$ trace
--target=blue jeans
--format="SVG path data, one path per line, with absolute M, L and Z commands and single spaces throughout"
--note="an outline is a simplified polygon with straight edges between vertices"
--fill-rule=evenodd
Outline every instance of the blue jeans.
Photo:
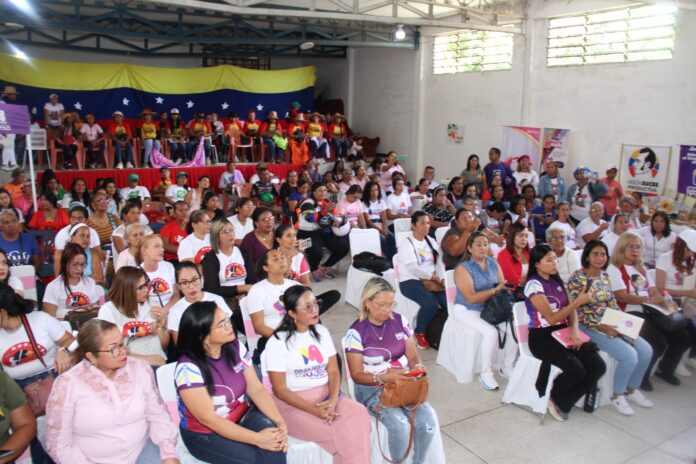
M 84 147 L 86 151 L 86 158 L 87 164 L 96 163 L 102 157 L 104 146 L 103 144 L 95 144 L 94 142 L 86 141 L 84 143 Z
M 256 446 L 227 439 L 215 433 L 207 434 L 192 432 L 184 428 L 180 428 L 181 437 L 191 455 L 197 459 L 210 463 L 219 464 L 246 464 L 250 463 L 265 464 L 286 464 L 286 454 L 282 452 L 266 451 Z M 239 425 L 248 429 L 258 432 L 267 428 L 272 428 L 276 425 L 254 407 L 242 420 Z
M 348 150 L 350 149 L 351 143 L 348 139 L 341 140 L 335 137 L 333 137 L 330 139 L 333 146 L 335 155 L 337 158 L 342 159 L 347 156 Z
M 322 158 L 328 159 L 330 155 L 327 142 L 325 141 L 320 144 L 311 139 L 309 142 L 311 157 L 315 159 L 319 157 L 324 157 Z
M 623 394 L 627 387 L 635 389 L 640 388 L 642 382 L 647 369 L 649 365 L 653 354 L 653 350 L 649 343 L 639 336 L 632 345 L 619 337 L 610 337 L 603 333 L 581 324 L 578 327 L 598 346 L 600 350 L 604 351 L 617 361 L 613 382 L 613 392 L 619 394 Z
M 194 157 L 199 145 L 199 141 L 200 140 L 197 139 L 188 141 L 187 160 L 191 161 Z M 211 141 L 205 137 L 203 141 L 204 145 L 205 159 L 209 158 L 211 153 Z
M 114 143 L 116 163 L 123 162 L 132 162 L 132 145 L 130 141 L 123 147 L 117 142 Z
M 184 142 L 173 142 L 169 141 L 170 153 L 170 158 L 174 160 L 177 159 L 182 159 L 185 155 L 187 151 L 187 144 Z
M 276 161 L 281 162 L 283 158 L 283 148 L 277 147 L 274 141 L 271 137 L 263 137 L 263 142 L 267 145 L 269 156 L 269 161 Z
M 388 232 L 386 237 L 380 233 L 379 234 L 380 244 L 383 256 L 385 257 L 391 262 L 393 257 L 397 252 L 394 234 L 390 232 Z
M 382 388 L 375 386 L 355 384 L 355 396 L 357 401 L 365 406 L 370 414 L 377 417 L 382 425 L 387 428 L 389 436 L 389 449 L 392 461 L 402 459 L 407 449 L 410 433 L 410 412 L 402 408 L 391 408 L 383 407 L 378 414 L 374 410 L 379 405 Z M 425 463 L 427 454 L 436 431 L 436 413 L 429 403 L 424 402 L 417 409 L 415 419 L 415 429 L 413 447 L 413 464 Z
M 159 152 L 161 148 L 161 142 L 157 139 L 143 139 L 143 166 L 147 166 L 149 162 L 151 152 L 153 148 Z
M 421 334 L 426 332 L 427 327 L 440 309 L 447 309 L 446 293 L 444 291 L 438 292 L 431 292 L 426 289 L 420 280 L 413 279 L 399 283 L 400 290 L 405 297 L 417 303 L 420 307 L 418 312 L 415 333 Z
M 148 438 L 148 439 L 143 449 L 139 455 L 137 459 L 136 464 L 159 464 L 163 461 L 160 456 L 160 451 L 158 446 L 156 445 Z

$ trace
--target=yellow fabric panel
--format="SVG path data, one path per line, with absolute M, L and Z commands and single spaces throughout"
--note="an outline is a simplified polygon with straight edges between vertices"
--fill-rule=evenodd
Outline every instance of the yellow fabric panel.
M 316 80 L 316 68 L 312 66 L 272 71 L 253 70 L 226 65 L 206 68 L 168 68 L 123 64 L 95 64 L 36 59 L 26 62 L 11 55 L 0 54 L 0 80 L 22 85 L 58 90 L 101 90 L 124 87 L 147 92 L 167 94 L 191 94 L 204 93 L 224 89 L 229 89 L 252 93 L 282 93 L 298 91 L 313 86 Z

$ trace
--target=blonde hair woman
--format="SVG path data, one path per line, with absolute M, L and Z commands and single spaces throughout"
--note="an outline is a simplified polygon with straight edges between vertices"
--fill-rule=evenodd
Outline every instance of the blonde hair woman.
M 396 305 L 394 288 L 385 280 L 379 277 L 374 277 L 368 281 L 364 288 L 361 298 L 361 307 L 359 319 L 353 323 L 346 336 L 346 354 L 350 375 L 355 384 L 355 399 L 367 408 L 369 413 L 377 418 L 389 431 L 389 451 L 393 459 L 402 459 L 408 447 L 409 437 L 409 428 L 405 426 L 413 413 L 403 408 L 393 408 L 383 407 L 377 412 L 383 385 L 405 379 L 408 371 L 425 370 L 420 358 L 411 327 L 405 317 L 392 311 Z M 426 456 L 437 427 L 436 413 L 428 403 L 424 402 L 418 407 L 415 419 L 415 433 L 413 441 L 413 464 L 419 464 L 426 462 Z
M 145 232 L 145 228 L 140 223 L 133 223 L 126 226 L 124 238 L 128 245 L 126 249 L 119 253 L 116 261 L 115 268 L 116 271 L 125 266 L 137 267 L 140 260 L 140 249 Z
M 611 256 L 611 265 L 608 269 L 612 290 L 621 309 L 644 319 L 644 323 L 641 330 L 641 336 L 653 347 L 653 356 L 642 383 L 641 389 L 647 391 L 653 390 L 649 377 L 655 362 L 662 357 L 655 375 L 669 383 L 676 386 L 680 384 L 680 380 L 673 374 L 683 354 L 690 345 L 689 335 L 686 329 L 670 332 L 661 329 L 645 316 L 641 305 L 646 303 L 660 305 L 664 304 L 665 300 L 658 290 L 653 280 L 647 272 L 643 264 L 643 240 L 639 234 L 629 231 L 622 234 L 616 244 Z M 670 311 L 676 311 L 670 307 Z

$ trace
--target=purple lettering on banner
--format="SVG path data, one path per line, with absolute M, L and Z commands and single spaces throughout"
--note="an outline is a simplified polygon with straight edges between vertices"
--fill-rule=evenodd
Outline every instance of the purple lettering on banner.
M 24 105 L 0 104 L 0 134 L 29 134 L 30 130 L 30 123 L 28 107 Z
M 688 196 L 696 198 L 696 146 L 692 145 L 681 145 L 680 148 L 678 185 L 678 192 L 686 194 Z

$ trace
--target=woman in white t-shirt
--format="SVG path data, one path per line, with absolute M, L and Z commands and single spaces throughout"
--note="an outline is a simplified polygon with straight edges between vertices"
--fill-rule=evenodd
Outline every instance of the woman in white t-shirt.
M 177 253 L 178 258 L 180 262 L 188 261 L 193 262 L 198 265 L 206 254 L 211 250 L 210 241 L 211 219 L 205 211 L 201 210 L 192 211 L 186 231 L 190 234 L 181 240 Z
M 655 375 L 673 385 L 679 385 L 681 381 L 673 374 L 683 354 L 690 346 L 689 332 L 685 329 L 669 332 L 662 329 L 646 316 L 641 304 L 665 305 L 665 300 L 658 290 L 643 264 L 643 243 L 641 238 L 636 232 L 628 231 L 621 235 L 615 247 L 608 270 L 611 286 L 620 308 L 644 319 L 640 335 L 653 347 L 653 356 L 640 389 L 648 391 L 653 389 L 649 377 L 655 362 L 662 356 Z
M 138 267 L 138 258 L 142 241 L 145 234 L 145 228 L 140 224 L 137 223 L 133 224 L 129 224 L 126 229 L 124 238 L 129 246 L 119 254 L 116 261 L 115 268 L 116 271 L 125 266 L 129 266 Z
M 128 355 L 134 357 L 142 359 L 151 366 L 161 366 L 167 361 L 163 348 L 169 344 L 169 335 L 166 325 L 166 314 L 160 306 L 151 306 L 149 302 L 149 289 L 146 272 L 136 267 L 126 266 L 118 270 L 108 293 L 108 301 L 100 308 L 97 318 L 115 324 L 127 345 Z
M 393 191 L 386 199 L 386 204 L 387 208 L 386 213 L 389 228 L 393 233 L 394 229 L 393 224 L 395 219 L 404 218 L 410 218 L 413 212 L 412 204 L 408 192 L 405 188 L 405 183 L 403 179 L 398 177 L 392 180 Z
M 78 309 L 89 309 L 98 308 L 101 304 L 100 300 L 103 296 L 103 289 L 97 285 L 92 278 L 84 276 L 84 271 L 87 264 L 87 257 L 84 250 L 78 245 L 70 243 L 66 246 L 61 257 L 60 274 L 47 286 L 43 301 L 43 310 L 62 321 L 68 312 Z
M 613 253 L 613 250 L 620 236 L 629 229 L 629 218 L 627 214 L 619 212 L 612 218 L 610 231 L 604 234 L 601 239 L 606 245 L 610 255 Z
M 10 263 L 5 252 L 0 248 L 0 282 L 10 286 L 20 297 L 24 297 L 25 288 L 21 280 L 17 277 L 11 275 L 10 268 Z
M 252 198 L 244 197 L 238 200 L 236 209 L 238 213 L 228 218 L 228 219 L 235 229 L 235 245 L 240 246 L 242 241 L 246 235 L 254 230 L 254 225 L 251 216 L 256 206 Z
M 366 229 L 375 228 L 379 233 L 382 255 L 390 259 L 396 254 L 396 246 L 394 234 L 389 231 L 386 211 L 387 207 L 385 200 L 382 199 L 382 194 L 380 186 L 378 182 L 368 182 L 365 187 L 362 199 L 363 207 L 363 218 Z
M 191 304 L 202 301 L 215 302 L 217 306 L 230 318 L 232 317 L 232 312 L 223 298 L 218 295 L 211 293 L 202 291 L 202 276 L 198 267 L 194 264 L 190 262 L 181 262 L 176 269 L 176 281 L 177 289 L 181 292 L 183 297 L 176 302 L 170 309 L 168 313 L 167 326 L 175 343 L 177 343 L 179 327 L 182 315 Z
M 111 236 L 112 242 L 116 250 L 116 255 L 126 249 L 128 245 L 125 239 L 125 235 L 126 227 L 131 224 L 141 224 L 140 220 L 141 214 L 141 209 L 135 202 L 127 202 L 121 212 L 122 223 L 113 231 Z M 153 233 L 152 229 L 148 226 L 144 224 L 144 234 L 149 235 Z
M 288 433 L 299 439 L 314 442 L 333 455 L 336 462 L 360 464 L 370 462 L 370 418 L 364 406 L 341 395 L 340 376 L 335 348 L 329 330 L 319 323 L 319 304 L 309 287 L 295 286 L 286 290 L 282 297 L 286 312 L 280 326 L 269 339 L 263 357 L 263 367 L 268 373 L 272 387 L 273 398 L 288 427 Z
M 636 231 L 642 238 L 644 246 L 643 255 L 643 259 L 646 265 L 651 268 L 655 267 L 657 259 L 663 254 L 671 250 L 678 235 L 671 230 L 670 221 L 669 216 L 664 212 L 655 212 L 650 221 L 650 225 L 641 228 Z
M 532 170 L 530 166 L 531 164 L 531 159 L 529 155 L 521 155 L 517 161 L 517 169 L 513 174 L 516 183 L 517 191 L 521 193 L 523 186 L 530 184 L 534 187 L 535 191 L 538 190 L 539 181 L 539 177 L 536 171 Z
M 149 301 L 151 306 L 158 306 L 162 307 L 167 311 L 179 300 L 180 296 L 178 291 L 174 291 L 175 275 L 174 266 L 170 263 L 164 260 L 164 248 L 162 238 L 158 235 L 148 235 L 143 238 L 140 252 L 142 260 L 140 268 L 144 270 L 148 277 L 149 293 Z
M 575 249 L 577 247 L 576 240 L 576 233 L 575 229 L 569 220 L 570 216 L 570 206 L 568 202 L 564 201 L 557 204 L 557 220 L 552 223 L 548 228 L 557 227 L 563 230 L 565 234 L 566 245 L 571 249 Z
M 28 384 L 45 377 L 63 373 L 71 367 L 71 361 L 68 349 L 74 341 L 74 337 L 66 330 L 60 322 L 50 315 L 42 311 L 34 311 L 34 302 L 24 299 L 18 295 L 8 285 L 0 284 L 0 359 L 2 369 L 23 388 Z M 24 326 L 27 322 L 33 334 L 38 348 L 42 355 L 43 362 L 37 358 Z

